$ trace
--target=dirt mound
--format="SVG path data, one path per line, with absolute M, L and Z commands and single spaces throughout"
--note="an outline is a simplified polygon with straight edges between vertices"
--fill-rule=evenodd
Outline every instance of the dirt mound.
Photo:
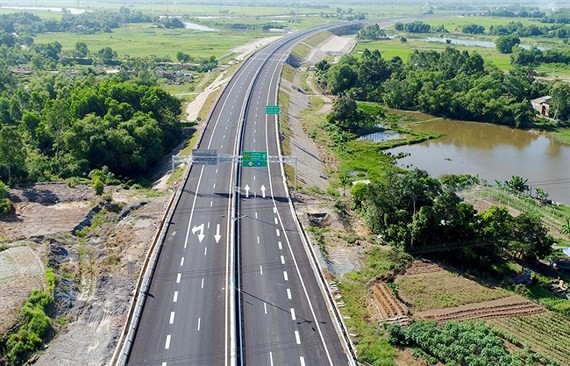
M 372 286 L 370 290 L 372 295 L 368 302 L 368 309 L 371 316 L 376 322 L 396 322 L 402 325 L 406 325 L 409 324 L 409 320 L 408 316 L 409 312 L 406 306 L 394 296 L 392 292 L 385 282 L 379 282 Z
M 503 317 L 527 315 L 541 313 L 547 311 L 543 307 L 520 296 L 516 295 L 510 297 L 478 303 L 443 309 L 437 309 L 416 313 L 415 317 L 420 319 L 427 320 L 445 321 L 450 320 L 459 321 L 474 318 L 486 319 Z

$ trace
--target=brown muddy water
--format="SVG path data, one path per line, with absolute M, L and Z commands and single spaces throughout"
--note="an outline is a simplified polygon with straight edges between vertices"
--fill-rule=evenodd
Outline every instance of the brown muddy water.
M 442 131 L 446 136 L 418 144 L 402 146 L 388 150 L 391 154 L 409 153 L 410 155 L 398 160 L 398 166 L 408 169 L 418 168 L 425 170 L 435 177 L 445 174 L 474 174 L 494 185 L 495 180 L 505 181 L 517 175 L 527 179 L 530 186 L 539 186 L 549 193 L 551 199 L 570 205 L 570 145 L 563 144 L 541 132 L 519 130 L 497 125 L 481 123 L 442 120 L 415 125 L 414 129 L 425 131 Z

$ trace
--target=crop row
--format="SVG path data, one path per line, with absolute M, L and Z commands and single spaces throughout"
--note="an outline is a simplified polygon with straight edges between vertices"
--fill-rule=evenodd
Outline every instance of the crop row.
M 498 319 L 494 319 L 487 322 L 500 329 L 502 329 L 514 335 L 524 344 L 530 344 L 531 347 L 549 356 L 557 359 L 564 365 L 569 365 L 568 361 L 570 346 L 570 320 L 554 313 L 550 313 L 519 317 L 513 317 Z

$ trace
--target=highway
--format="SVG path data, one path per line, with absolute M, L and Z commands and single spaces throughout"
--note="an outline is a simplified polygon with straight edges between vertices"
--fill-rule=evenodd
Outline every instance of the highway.
M 267 167 L 238 169 L 232 164 L 193 165 L 167 231 L 127 363 L 131 365 L 254 365 L 345 365 L 349 362 L 328 310 L 297 227 L 284 185 L 283 171 L 279 164 L 271 164 Z M 241 66 L 222 93 L 203 134 L 199 149 L 217 149 L 218 154 L 240 155 L 242 151 L 266 151 L 271 155 L 279 155 L 279 138 L 275 117 L 265 115 L 265 105 L 276 104 L 276 88 L 281 67 L 288 52 L 301 34 L 287 36 L 259 51 Z M 232 204 L 232 199 L 238 199 L 238 211 Z

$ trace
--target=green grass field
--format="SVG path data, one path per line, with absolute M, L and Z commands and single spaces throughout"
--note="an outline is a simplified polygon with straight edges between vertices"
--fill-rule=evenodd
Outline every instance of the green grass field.
M 378 49 L 381 53 L 383 58 L 388 60 L 396 56 L 401 57 L 405 62 L 408 58 L 409 54 L 415 50 L 421 51 L 434 50 L 441 52 L 450 45 L 442 42 L 430 42 L 419 39 L 408 38 L 407 43 L 402 43 L 399 39 L 391 39 L 374 41 L 364 40 L 360 40 L 352 53 L 358 55 L 365 49 L 373 50 Z M 494 48 L 477 47 L 469 46 L 451 45 L 461 51 L 466 50 L 471 53 L 478 52 L 488 62 L 490 62 L 502 70 L 508 70 L 512 68 L 510 64 L 510 55 L 501 54 Z M 425 35 L 426 38 L 430 35 Z
M 104 47 L 110 47 L 121 56 L 141 57 L 153 55 L 162 57 L 168 56 L 175 60 L 176 52 L 181 51 L 195 57 L 208 57 L 213 55 L 219 58 L 228 52 L 233 48 L 271 34 L 261 34 L 253 32 L 230 32 L 226 31 L 214 32 L 202 32 L 178 29 L 163 29 L 150 24 L 131 24 L 126 27 L 115 29 L 113 33 L 82 34 L 64 33 L 48 33 L 38 34 L 35 39 L 35 43 L 45 43 L 57 41 L 63 46 L 63 50 L 73 50 L 77 42 L 85 42 L 93 54 Z

